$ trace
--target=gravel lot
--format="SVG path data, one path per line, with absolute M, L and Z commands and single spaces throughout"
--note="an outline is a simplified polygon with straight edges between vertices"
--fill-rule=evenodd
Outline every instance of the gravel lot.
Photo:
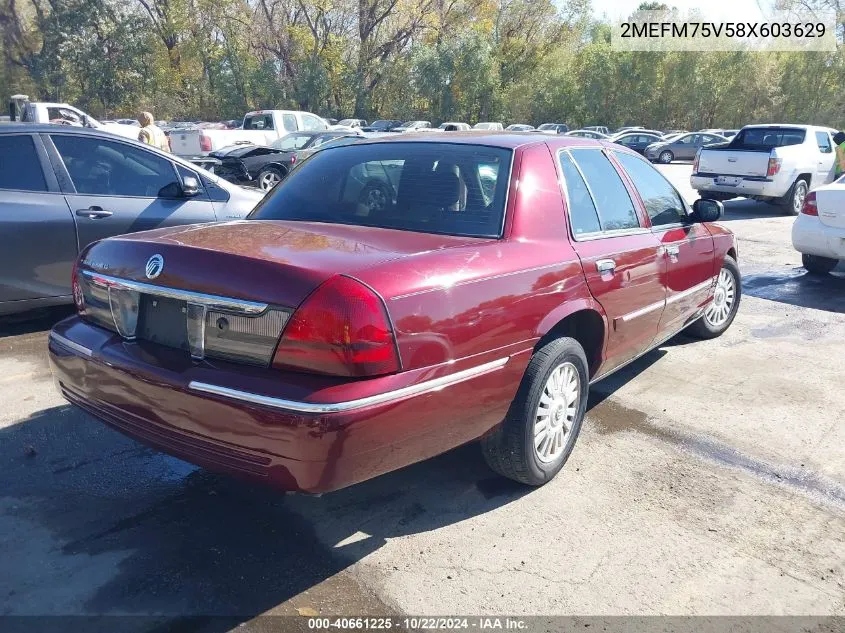
M 574 454 L 559 477 L 541 490 L 529 490 L 490 475 L 474 445 L 323 498 L 284 496 L 209 473 L 139 445 L 65 404 L 54 390 L 44 352 L 49 325 L 68 311 L 0 322 L 0 531 L 0 615 L 77 614 L 231 615 L 234 619 L 219 630 L 262 614 L 331 613 L 496 614 L 570 614 L 845 615 L 845 278 L 843 271 L 824 280 L 807 278 L 789 241 L 792 220 L 768 205 L 743 200 L 726 202 L 726 222 L 739 237 L 745 296 L 732 330 L 716 341 L 700 342 L 679 336 L 594 388 L 588 418 Z M 660 167 L 692 201 L 688 164 Z M 150 622 L 136 621 L 135 629 L 148 630 Z

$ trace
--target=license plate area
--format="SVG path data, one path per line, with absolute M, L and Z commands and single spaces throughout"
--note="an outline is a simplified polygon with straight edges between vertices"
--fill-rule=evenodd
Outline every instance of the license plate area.
M 741 182 L 742 179 L 740 177 L 732 176 L 718 176 L 715 178 L 715 182 L 717 185 L 732 186 L 738 186 Z
M 140 305 L 138 328 L 138 338 L 169 347 L 189 351 L 189 347 L 187 331 L 187 301 L 148 295 L 142 295 Z

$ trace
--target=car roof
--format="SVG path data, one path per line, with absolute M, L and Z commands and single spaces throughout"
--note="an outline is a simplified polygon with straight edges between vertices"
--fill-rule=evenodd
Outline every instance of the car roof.
M 125 140 L 131 140 L 114 134 L 107 131 L 77 126 L 60 125 L 44 123 L 10 123 L 12 124 L 0 126 L 0 134 L 5 133 L 55 133 L 59 132 L 63 133 L 97 136 L 103 136 L 109 138 L 119 138 Z
M 405 135 L 401 134 L 381 136 L 374 138 L 362 138 L 363 144 L 390 143 L 442 143 L 476 145 L 498 147 L 513 149 L 523 146 L 537 144 L 548 144 L 554 147 L 575 146 L 585 146 L 600 147 L 606 145 L 601 141 L 587 138 L 575 137 L 540 135 L 528 132 L 491 132 L 483 130 L 477 131 L 460 131 L 450 132 L 447 137 L 440 133 L 433 133 L 421 132 Z

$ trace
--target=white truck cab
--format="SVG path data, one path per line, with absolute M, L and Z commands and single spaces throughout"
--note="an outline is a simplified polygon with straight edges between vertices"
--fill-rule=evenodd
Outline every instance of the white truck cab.
M 33 102 L 25 95 L 14 95 L 10 98 L 9 109 L 9 116 L 10 122 L 36 123 L 44 123 L 85 127 L 106 131 L 129 139 L 138 140 L 138 127 L 114 123 L 104 124 L 76 107 L 64 103 L 42 102 Z
M 724 200 L 742 196 L 782 206 L 786 212 L 796 216 L 800 212 L 808 191 L 813 188 L 832 182 L 835 174 L 835 154 L 832 136 L 836 130 L 822 126 L 779 124 L 746 125 L 727 145 L 699 150 L 694 162 L 690 183 L 703 197 Z
M 171 151 L 177 155 L 187 157 L 205 155 L 224 147 L 240 143 L 251 143 L 257 145 L 267 146 L 289 133 L 299 131 L 319 131 L 329 129 L 325 120 L 314 114 L 301 111 L 277 110 L 259 110 L 246 113 L 241 128 L 230 130 L 208 129 L 197 128 L 172 130 L 170 136 Z

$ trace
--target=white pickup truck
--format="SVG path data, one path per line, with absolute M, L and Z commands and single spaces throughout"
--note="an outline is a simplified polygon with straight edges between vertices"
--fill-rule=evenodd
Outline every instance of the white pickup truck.
M 702 148 L 695 158 L 690 183 L 702 197 L 723 200 L 742 196 L 778 205 L 791 215 L 798 215 L 810 188 L 830 183 L 834 177 L 835 155 L 831 128 L 805 125 L 765 124 L 744 126 L 728 145 L 712 148 Z
M 234 130 L 204 129 L 176 129 L 171 131 L 169 136 L 172 153 L 185 157 L 205 155 L 222 148 L 240 143 L 251 143 L 255 145 L 269 146 L 272 142 L 291 132 L 300 131 L 319 131 L 329 129 L 325 120 L 318 116 L 308 112 L 281 110 L 260 110 L 247 113 L 244 117 L 242 127 Z
M 15 95 L 10 98 L 9 109 L 9 122 L 39 123 L 78 126 L 102 130 L 127 138 L 138 140 L 139 127 L 114 123 L 103 124 L 86 113 L 73 106 L 62 103 L 40 102 L 33 102 L 25 95 Z

